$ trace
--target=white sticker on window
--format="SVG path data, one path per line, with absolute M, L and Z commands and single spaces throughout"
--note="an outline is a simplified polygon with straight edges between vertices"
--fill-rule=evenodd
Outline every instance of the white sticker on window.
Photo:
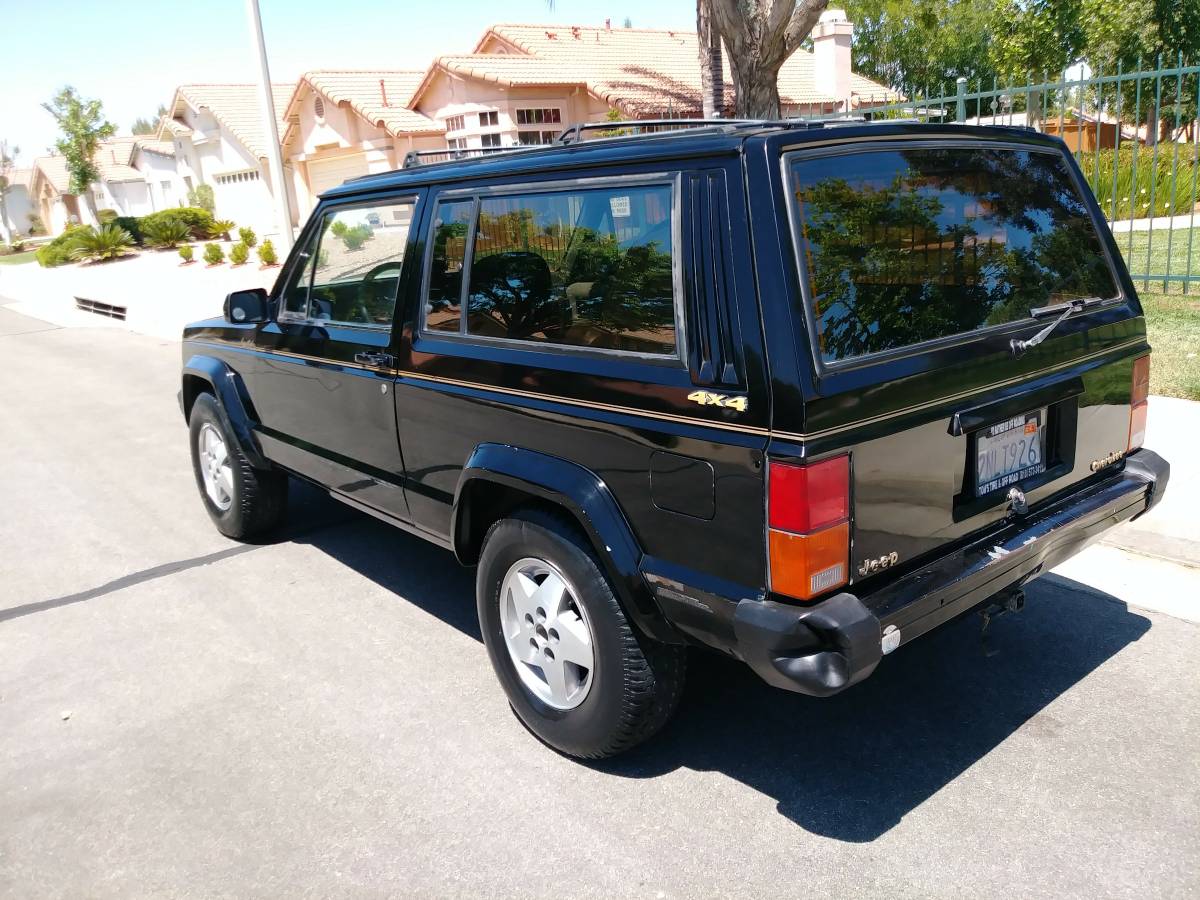
M 610 206 L 612 214 L 614 218 L 630 217 L 630 200 L 629 196 L 614 196 L 610 198 Z

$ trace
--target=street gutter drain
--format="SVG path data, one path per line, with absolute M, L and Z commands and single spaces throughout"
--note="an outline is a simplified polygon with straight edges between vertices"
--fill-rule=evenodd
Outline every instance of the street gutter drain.
M 127 318 L 127 308 L 81 297 L 75 297 L 76 308 L 81 311 L 92 313 L 123 321 Z

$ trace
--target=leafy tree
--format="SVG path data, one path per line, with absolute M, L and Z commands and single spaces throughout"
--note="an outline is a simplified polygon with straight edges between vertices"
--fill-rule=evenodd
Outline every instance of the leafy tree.
M 989 83 L 996 73 L 989 54 L 990 34 L 990 5 L 979 0 L 851 0 L 845 4 L 848 16 L 855 26 L 853 53 L 855 71 L 882 83 L 904 91 L 911 96 L 944 94 L 957 77 L 966 77 L 969 81 Z
M 709 12 L 708 0 L 697 0 L 697 26 L 703 117 L 707 119 L 723 116 L 724 106 L 723 55 L 720 36 L 715 32 Z
M 167 114 L 167 108 L 160 103 L 157 113 L 152 119 L 142 118 L 140 117 L 135 120 L 131 128 L 132 135 L 153 135 L 157 133 L 159 123 L 163 116 Z
M 189 244 L 185 244 L 178 247 L 178 252 L 185 265 L 194 261 L 194 252 L 193 247 Z
M 73 87 L 64 86 L 50 102 L 41 104 L 55 119 L 63 135 L 55 144 L 57 150 L 64 157 L 70 177 L 69 189 L 71 193 L 84 196 L 89 209 L 95 215 L 94 201 L 89 188 L 100 176 L 94 160 L 99 143 L 115 134 L 117 128 L 103 117 L 101 100 L 84 100 Z
M 1186 64 L 1193 64 L 1200 52 L 1200 4 L 1175 0 L 1123 0 L 1118 4 L 1105 0 L 1082 0 L 1081 25 L 1085 36 L 1086 57 L 1093 61 L 1093 68 L 1102 65 L 1106 73 L 1114 73 L 1119 63 L 1124 72 L 1134 71 L 1140 62 L 1144 68 L 1176 64 L 1181 54 Z M 1183 124 L 1194 121 L 1197 115 L 1196 103 L 1197 85 L 1195 75 L 1182 78 L 1164 78 L 1159 108 L 1155 108 L 1152 83 L 1142 82 L 1141 109 L 1136 109 L 1136 81 L 1127 81 L 1122 86 L 1122 118 L 1129 120 L 1139 119 L 1149 125 L 1158 120 L 1158 129 L 1150 127 L 1150 138 L 1164 136 L 1174 124 L 1176 101 L 1180 103 L 1179 120 Z M 1115 96 L 1108 101 L 1115 106 Z
M 828 0 L 704 0 L 714 29 L 721 37 L 727 52 L 735 93 L 735 115 L 748 118 L 778 118 L 781 113 L 778 85 L 778 71 L 808 36 L 828 4 Z
M 206 210 L 210 214 L 215 212 L 215 200 L 213 188 L 209 185 L 202 183 L 193 188 L 189 189 L 187 197 L 189 206 Z

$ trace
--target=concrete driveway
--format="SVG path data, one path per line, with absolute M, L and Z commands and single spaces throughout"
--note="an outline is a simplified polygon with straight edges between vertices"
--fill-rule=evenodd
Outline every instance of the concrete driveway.
M 507 708 L 478 638 L 470 575 L 442 552 L 307 490 L 296 489 L 290 525 L 276 543 L 233 545 L 213 530 L 197 498 L 176 401 L 179 344 L 111 330 L 59 328 L 0 309 L 0 896 L 588 896 L 1195 897 L 1200 888 L 1200 625 L 1141 608 L 1153 592 L 1153 575 L 1116 595 L 1056 574 L 1034 584 L 1025 613 L 996 621 L 986 656 L 975 621 L 966 618 L 900 650 L 860 687 L 823 702 L 775 691 L 736 664 L 697 654 L 680 716 L 655 743 L 619 760 L 588 767 L 559 757 L 530 738 Z

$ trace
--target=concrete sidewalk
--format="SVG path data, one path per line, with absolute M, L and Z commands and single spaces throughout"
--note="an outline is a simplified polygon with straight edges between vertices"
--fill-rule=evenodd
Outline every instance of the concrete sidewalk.
M 1104 544 L 1163 559 L 1182 565 L 1200 567 L 1200 455 L 1200 402 L 1155 396 L 1150 399 L 1146 446 L 1171 462 L 1172 472 L 1168 489 L 1163 499 L 1151 513 L 1111 531 L 1103 540 Z
M 46 270 L 35 263 L 0 267 L 0 296 L 16 302 L 10 307 L 17 312 L 68 327 L 120 327 L 149 336 L 178 340 L 185 323 L 220 315 L 225 295 L 235 290 L 258 287 L 271 288 L 281 268 L 261 269 L 252 253 L 251 262 L 236 268 L 226 263 L 209 269 L 202 260 L 183 267 L 177 252 L 147 250 L 132 258 L 96 265 L 72 264 Z M 124 323 L 76 310 L 75 299 L 79 297 L 127 307 L 128 315 Z M 219 242 L 228 254 L 232 242 Z M 196 259 L 203 253 L 203 244 L 197 244 Z

